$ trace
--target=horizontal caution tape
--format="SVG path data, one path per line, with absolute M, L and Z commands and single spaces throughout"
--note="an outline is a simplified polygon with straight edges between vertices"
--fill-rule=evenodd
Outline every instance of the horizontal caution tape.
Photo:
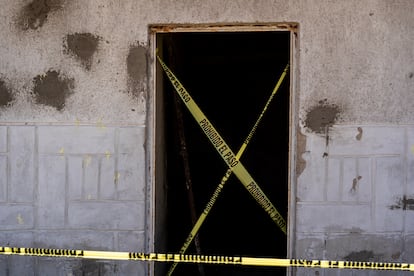
M 118 260 L 143 261 L 164 262 L 191 263 L 198 263 L 222 265 L 259 266 L 278 267 L 294 267 L 317 268 L 357 269 L 378 270 L 393 270 L 414 272 L 414 264 L 404 263 L 371 262 L 349 261 L 312 260 L 296 259 L 260 258 L 237 256 L 203 255 L 156 253 L 124 252 L 96 251 L 61 249 L 29 248 L 14 247 L 0 247 L 0 254 L 7 255 L 35 256 L 42 257 L 57 257 L 72 258 L 95 259 Z

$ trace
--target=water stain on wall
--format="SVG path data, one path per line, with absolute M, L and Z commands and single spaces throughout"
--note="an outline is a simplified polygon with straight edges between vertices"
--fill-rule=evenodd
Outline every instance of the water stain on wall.
M 128 82 L 129 89 L 134 97 L 138 96 L 140 91 L 140 87 L 145 80 L 147 69 L 147 50 L 145 47 L 138 45 L 132 45 L 129 49 L 129 51 L 126 62 L 127 62 L 127 71 L 129 79 Z
M 66 98 L 72 93 L 73 85 L 73 79 L 70 79 L 63 76 L 58 72 L 53 70 L 49 70 L 45 75 L 39 75 L 34 78 L 34 84 L 33 95 L 37 104 L 42 104 L 54 107 L 59 111 L 63 109 L 65 105 Z
M 88 70 L 90 70 L 92 62 L 92 58 L 94 54 L 98 49 L 99 41 L 102 39 L 98 36 L 94 35 L 90 33 L 75 33 L 73 34 L 68 34 L 66 37 L 66 45 L 63 45 L 69 53 L 73 54 L 76 58 L 80 60 L 83 66 Z
M 388 207 L 392 210 L 398 210 L 400 209 L 405 210 L 410 210 L 414 211 L 414 195 L 408 196 L 405 195 L 401 198 L 397 198 L 396 204 Z
M 335 123 L 339 117 L 341 110 L 337 105 L 333 104 L 329 104 L 326 99 L 319 101 L 319 104 L 310 109 L 307 113 L 305 121 L 305 126 L 313 132 L 320 134 L 324 134 L 327 127 L 331 127 Z
M 9 88 L 7 87 L 4 81 L 0 80 L 0 107 L 3 107 L 10 106 L 14 98 L 13 99 L 13 95 Z
M 28 4 L 23 7 L 19 19 L 19 24 L 23 30 L 33 29 L 37 29 L 43 26 L 51 12 L 61 9 L 63 6 L 64 0 L 33 0 Z

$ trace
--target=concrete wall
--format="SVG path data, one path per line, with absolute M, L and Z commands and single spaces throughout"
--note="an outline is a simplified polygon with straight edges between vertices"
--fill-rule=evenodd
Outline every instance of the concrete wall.
M 2 0 L 0 13 L 0 240 L 6 245 L 142 251 L 151 249 L 151 198 L 151 179 L 148 173 L 152 147 L 151 124 L 152 86 L 154 61 L 150 59 L 148 25 L 176 23 L 218 23 L 299 22 L 297 62 L 294 66 L 298 116 L 295 154 L 296 170 L 292 185 L 297 200 L 292 205 L 292 257 L 402 261 L 414 261 L 414 172 L 414 121 L 412 113 L 414 106 L 414 50 L 412 43 L 414 36 L 414 4 L 411 0 L 289 1 L 252 0 L 232 1 L 104 0 L 100 1 L 60 0 Z M 34 258 L 0 257 L 0 274 L 78 275 L 82 270 L 96 275 L 133 274 L 142 275 L 147 269 L 146 265 L 121 262 L 81 261 L 68 261 Z M 299 270 L 299 275 L 339 275 L 336 270 Z M 353 275 L 353 271 L 342 271 L 340 275 Z

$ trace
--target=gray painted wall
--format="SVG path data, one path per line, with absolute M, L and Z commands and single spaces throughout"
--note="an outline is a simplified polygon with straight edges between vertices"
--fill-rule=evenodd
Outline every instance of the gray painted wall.
M 292 204 L 292 257 L 372 260 L 414 262 L 414 120 L 412 112 L 414 108 L 414 4 L 411 0 L 289 1 L 252 0 L 237 1 L 133 0 L 113 1 L 48 0 L 2 1 L 0 13 L 0 239 L 4 245 L 147 251 L 152 249 L 151 182 L 149 167 L 152 154 L 152 115 L 153 93 L 152 88 L 154 60 L 150 58 L 148 25 L 178 23 L 239 23 L 298 22 L 299 26 L 296 54 L 295 87 L 297 121 L 295 154 L 296 170 L 292 183 L 296 199 Z M 0 274 L 78 275 L 81 271 L 105 275 L 143 275 L 148 269 L 144 263 L 62 260 L 2 256 L 0 260 Z M 297 269 L 299 275 L 338 275 L 337 271 Z M 339 275 L 354 275 L 358 272 L 342 271 Z

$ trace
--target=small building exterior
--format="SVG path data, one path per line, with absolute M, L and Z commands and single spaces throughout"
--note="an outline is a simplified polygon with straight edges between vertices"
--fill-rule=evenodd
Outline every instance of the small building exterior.
M 149 252 L 165 249 L 163 225 L 167 219 L 162 194 L 155 183 L 160 176 L 160 160 L 157 89 L 162 72 L 156 60 L 157 33 L 190 32 L 286 31 L 291 33 L 290 66 L 289 166 L 286 258 L 398 262 L 414 263 L 414 4 L 411 0 L 334 1 L 330 0 L 252 0 L 230 1 L 146 0 L 101 1 L 35 0 L 1 1 L 0 23 L 0 246 L 80 249 L 91 250 Z M 0 256 L 0 275 L 163 275 L 165 267 L 149 262 L 115 261 L 12 256 Z M 380 275 L 375 272 L 311 268 L 287 269 L 289 275 Z M 408 275 L 408 272 L 381 272 L 381 275 Z

